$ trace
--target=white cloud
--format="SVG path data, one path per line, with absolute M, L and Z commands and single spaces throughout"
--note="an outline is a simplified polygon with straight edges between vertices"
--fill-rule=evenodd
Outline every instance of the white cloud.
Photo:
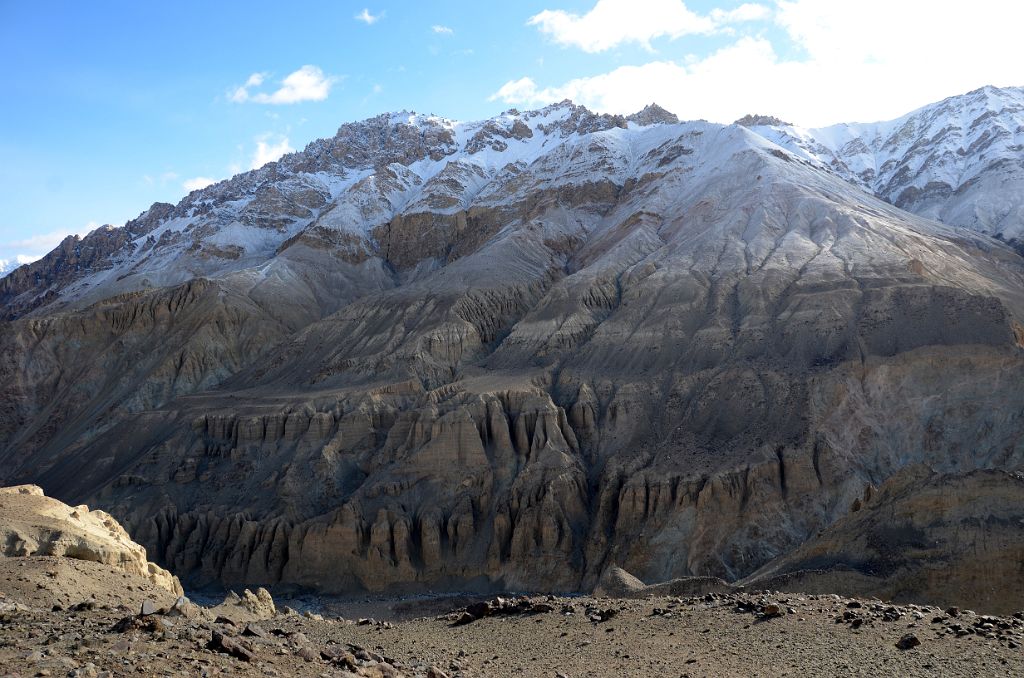
M 257 87 L 261 86 L 265 79 L 268 74 L 259 72 L 257 73 L 253 73 L 247 80 L 244 87 Z
M 432 27 L 432 31 L 436 34 L 447 35 L 451 35 L 455 32 L 453 29 L 447 26 L 434 24 Z
M 31 263 L 41 258 L 43 255 L 31 255 L 17 254 L 10 258 L 6 258 L 0 259 L 0 278 L 13 270 L 23 265 Z
M 60 229 L 52 231 L 32 234 L 20 239 L 3 242 L 0 242 L 0 271 L 4 270 L 4 261 L 9 270 L 18 266 L 32 262 L 37 260 L 51 251 L 67 237 L 77 233 L 68 229 Z M 98 222 L 90 221 L 76 234 L 83 235 L 101 226 Z
M 818 126 L 847 121 L 869 121 L 894 118 L 922 105 L 985 85 L 1012 86 L 1024 84 L 1018 59 L 1009 58 L 1007 45 L 1016 44 L 1018 27 L 1024 24 L 1024 3 L 1006 3 L 995 0 L 974 0 L 971 12 L 957 12 L 920 0 L 862 0 L 857 3 L 821 2 L 817 0 L 779 0 L 773 13 L 737 7 L 729 21 L 774 19 L 785 35 L 770 40 L 767 33 L 742 37 L 709 54 L 678 61 L 665 59 L 620 67 L 605 73 L 542 86 L 529 76 L 506 82 L 490 98 L 514 105 L 541 105 L 568 98 L 600 111 L 631 114 L 653 100 L 685 119 L 701 118 L 728 123 L 747 113 L 773 114 L 801 125 Z M 606 34 L 602 42 L 589 41 L 592 48 L 609 42 Z
M 182 185 L 186 191 L 190 192 L 204 188 L 218 182 L 218 179 L 210 178 L 211 177 L 198 176 L 184 181 Z
M 228 176 L 234 176 L 248 170 L 258 169 L 271 162 L 277 161 L 284 155 L 294 151 L 287 136 L 266 132 L 253 138 L 256 145 L 251 155 L 247 168 L 236 162 L 227 165 Z M 199 176 L 185 180 L 182 184 L 183 189 L 189 192 L 201 189 L 219 182 L 224 179 L 204 176 Z M 240 154 L 247 154 L 245 144 L 238 144 L 237 149 Z
M 489 97 L 489 101 L 501 100 L 508 104 L 519 105 L 529 105 L 550 103 L 554 94 L 554 88 L 539 92 L 537 85 L 531 77 L 524 77 L 517 80 L 507 82 L 496 92 Z
M 10 241 L 3 244 L 3 249 L 26 250 L 33 253 L 42 252 L 49 252 L 68 236 L 77 234 L 72 230 L 62 229 L 43 233 L 34 234 L 22 239 Z M 87 233 L 100 226 L 97 222 L 88 222 L 83 233 Z
M 526 24 L 536 26 L 558 44 L 577 47 L 591 53 L 604 51 L 632 41 L 651 51 L 650 41 L 660 37 L 677 38 L 688 35 L 704 35 L 728 31 L 727 24 L 765 20 L 772 15 L 771 9 L 759 3 L 746 3 L 730 10 L 715 8 L 706 16 L 691 11 L 682 0 L 598 0 L 591 10 L 581 15 L 559 10 L 545 10 L 531 17 Z
M 365 23 L 368 25 L 372 25 L 385 17 L 385 12 L 375 15 L 370 12 L 368 8 L 364 8 L 362 11 L 354 15 L 354 19 Z
M 247 80 L 245 84 L 234 89 L 229 95 L 230 100 L 237 103 L 243 103 L 249 100 L 249 89 L 261 86 L 266 78 L 267 73 L 253 73 Z
M 259 168 L 270 162 L 276 161 L 286 154 L 294 151 L 289 144 L 289 138 L 281 136 L 275 144 L 270 141 L 272 135 L 268 134 L 264 134 L 257 138 L 257 147 L 252 157 L 250 168 L 255 169 Z
M 259 87 L 265 82 L 266 74 L 256 72 L 250 76 L 244 85 L 236 88 L 228 94 L 228 98 L 234 103 L 291 104 L 307 101 L 321 101 L 327 99 L 331 88 L 339 79 L 337 76 L 326 76 L 320 68 L 312 65 L 304 65 L 281 80 L 278 89 L 272 92 L 249 92 L 254 88 Z
M 730 10 L 724 10 L 720 8 L 713 9 L 710 14 L 710 18 L 718 24 L 725 24 L 758 21 L 767 20 L 772 14 L 772 10 L 764 5 L 753 3 L 746 3 Z
M 9 259 L 0 259 L 0 273 L 7 272 L 23 265 L 31 263 L 40 259 L 43 255 L 35 255 L 17 254 Z
M 582 15 L 570 13 L 563 10 L 545 10 L 531 17 L 527 24 L 536 26 L 560 45 L 577 47 L 591 53 L 604 51 L 628 42 L 636 42 L 650 49 L 650 40 L 664 36 L 676 38 L 686 35 L 711 33 L 715 27 L 714 21 L 690 11 L 681 0 L 599 0 L 590 11 Z

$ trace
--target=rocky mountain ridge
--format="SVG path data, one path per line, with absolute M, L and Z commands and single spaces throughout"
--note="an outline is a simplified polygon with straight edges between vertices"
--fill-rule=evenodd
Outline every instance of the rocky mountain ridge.
M 390 220 L 404 212 L 455 213 L 471 204 L 477 192 L 509 179 L 503 172 L 531 162 L 554 146 L 592 132 L 680 123 L 675 116 L 654 104 L 629 117 L 598 115 L 567 101 L 525 114 L 513 109 L 491 120 L 469 123 L 407 112 L 391 113 L 342 126 L 333 138 L 317 140 L 278 161 L 189 194 L 177 206 L 159 202 L 122 228 L 105 226 L 81 239 L 73 235 L 40 261 L 12 269 L 0 287 L 8 318 L 51 303 L 80 305 L 119 292 L 177 284 L 197 276 L 218 277 L 269 264 L 286 248 L 299 243 L 332 250 L 337 255 L 361 262 L 388 248 L 378 237 Z M 804 129 L 770 116 L 747 116 L 735 123 L 907 211 L 1018 243 L 1024 230 L 1024 206 L 1017 203 L 1024 175 L 1024 89 L 987 87 L 932 104 L 893 121 Z
M 289 247 L 301 243 L 358 264 L 388 249 L 382 231 L 396 215 L 426 212 L 456 215 L 489 187 L 502 182 L 543 153 L 587 134 L 628 126 L 625 117 L 598 115 L 568 101 L 524 114 L 514 110 L 488 121 L 465 123 L 407 112 L 385 114 L 341 127 L 335 137 L 313 141 L 303 151 L 189 194 L 176 205 L 157 203 L 122 228 L 104 226 L 81 239 L 73 235 L 40 261 L 17 270 L 0 282 L 0 297 L 10 311 L 21 313 L 54 302 L 79 305 L 121 292 L 178 284 L 197 276 L 219 277 L 268 264 Z M 671 115 L 655 106 L 636 114 L 650 125 Z
M 866 124 L 842 124 L 810 130 L 760 115 L 737 121 L 783 147 L 834 172 L 888 202 L 919 215 L 992 235 L 1021 246 L 1024 235 L 1024 134 L 1024 88 L 985 87 L 963 95 L 951 97 L 891 121 Z
M 55 497 L 104 507 L 123 521 L 154 557 L 193 585 L 270 585 L 337 593 L 360 590 L 589 589 L 613 563 L 651 582 L 696 575 L 739 580 L 781 560 L 843 520 L 864 494 L 916 464 L 953 477 L 985 469 L 1022 469 L 1024 261 L 1012 248 L 975 231 L 920 218 L 872 196 L 814 160 L 738 125 L 679 123 L 653 106 L 630 118 L 601 116 L 565 103 L 470 125 L 396 113 L 341 127 L 338 134 L 268 166 L 191 194 L 178 206 L 158 205 L 127 226 L 66 243 L 35 268 L 19 269 L 0 284 L 9 320 L 0 324 L 0 477 L 3 482 L 37 482 Z M 1000 590 L 1018 590 L 1017 573 L 995 566 Z M 999 519 L 994 508 L 978 503 L 977 520 Z

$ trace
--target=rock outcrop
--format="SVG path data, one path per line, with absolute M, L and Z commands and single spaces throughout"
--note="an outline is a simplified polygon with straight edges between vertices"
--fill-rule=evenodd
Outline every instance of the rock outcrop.
M 104 511 L 90 509 L 84 505 L 72 507 L 45 496 L 39 486 L 24 485 L 0 488 L 0 556 L 13 558 L 40 556 L 64 557 L 110 565 L 134 575 L 142 576 L 155 585 L 180 596 L 183 592 L 178 579 L 147 559 L 146 550 L 132 540 L 120 524 Z

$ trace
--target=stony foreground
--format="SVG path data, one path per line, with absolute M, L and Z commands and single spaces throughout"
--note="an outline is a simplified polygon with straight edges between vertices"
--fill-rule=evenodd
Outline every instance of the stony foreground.
M 665 597 L 627 601 L 602 598 L 527 598 L 480 601 L 443 615 L 398 621 L 333 618 L 289 610 L 259 622 L 244 622 L 247 611 L 239 605 L 234 619 L 188 604 L 131 608 L 86 600 L 73 605 L 25 605 L 0 597 L 0 674 L 18 676 L 215 675 L 290 676 L 629 676 L 633 675 L 712 676 L 732 675 L 811 676 L 1018 676 L 1024 674 L 1024 615 L 991 618 L 971 611 L 920 606 L 896 606 L 829 595 L 755 594 L 713 594 L 691 598 Z M 9 576 L 2 584 L 10 589 L 20 585 Z
M 366 676 L 385 678 L 405 676 L 580 676 L 865 675 L 1024 676 L 1024 611 L 1000 618 L 951 607 L 903 605 L 829 595 L 750 591 L 710 578 L 692 578 L 648 586 L 619 567 L 608 568 L 593 597 L 422 597 L 386 600 L 301 599 L 279 607 L 265 589 L 229 594 L 222 603 L 206 608 L 187 599 L 170 573 L 154 576 L 143 550 L 115 523 L 83 506 L 72 508 L 33 492 L 0 493 L 0 525 L 5 525 L 10 557 L 0 556 L 0 676 L 125 676 L 129 675 Z M 95 518 L 103 529 L 83 529 Z

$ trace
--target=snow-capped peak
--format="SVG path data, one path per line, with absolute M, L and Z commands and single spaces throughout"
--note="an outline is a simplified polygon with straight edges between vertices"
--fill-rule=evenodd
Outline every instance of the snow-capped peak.
M 768 117 L 747 117 L 740 121 L 762 136 L 866 189 L 889 202 L 913 212 L 1018 242 L 1024 233 L 1024 88 L 1000 88 L 988 86 L 931 104 L 893 120 L 871 123 L 845 123 L 822 128 L 803 128 Z
M 280 160 L 188 194 L 178 205 L 157 203 L 121 228 L 92 233 L 79 243 L 56 250 L 0 292 L 4 299 L 53 293 L 69 299 L 87 299 L 94 294 L 178 283 L 198 275 L 214 277 L 261 269 L 295 243 L 328 249 L 348 261 L 361 262 L 378 250 L 391 222 L 406 215 L 433 215 L 423 223 L 521 199 L 553 187 L 611 183 L 620 187 L 645 175 L 683 168 L 688 172 L 707 172 L 742 150 L 755 150 L 821 168 L 910 211 L 1014 240 L 1024 232 L 1024 89 L 985 88 L 927 106 L 893 121 L 804 129 L 765 115 L 741 117 L 738 127 L 678 122 L 674 115 L 653 103 L 631 116 L 600 114 L 567 100 L 532 111 L 509 110 L 488 120 L 468 122 L 409 111 L 391 112 L 342 125 L 333 137 L 319 139 Z

